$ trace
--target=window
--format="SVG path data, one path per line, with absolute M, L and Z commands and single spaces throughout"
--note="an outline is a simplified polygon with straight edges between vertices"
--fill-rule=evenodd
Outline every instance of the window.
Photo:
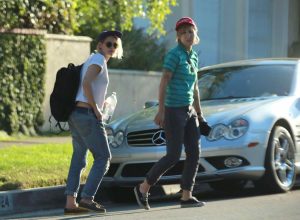
M 284 96 L 289 95 L 294 74 L 295 65 L 258 65 L 256 66 L 245 66 L 239 67 L 219 68 L 208 71 L 202 74 L 199 80 L 199 85 L 200 95 L 202 100 L 213 99 L 241 98 L 269 96 Z

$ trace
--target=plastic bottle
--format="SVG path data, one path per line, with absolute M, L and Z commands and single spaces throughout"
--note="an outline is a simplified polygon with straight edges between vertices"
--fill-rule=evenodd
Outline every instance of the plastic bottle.
M 108 97 L 107 97 L 105 101 L 103 110 L 102 115 L 102 119 L 104 123 L 108 124 L 110 121 L 112 117 L 117 104 L 117 99 L 116 92 L 114 92 Z

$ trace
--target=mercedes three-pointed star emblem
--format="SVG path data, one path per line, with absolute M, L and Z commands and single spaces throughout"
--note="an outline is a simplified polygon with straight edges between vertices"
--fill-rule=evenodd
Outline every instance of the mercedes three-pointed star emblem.
M 161 145 L 166 144 L 165 135 L 165 134 L 163 130 L 160 130 L 155 133 L 154 134 L 152 138 L 152 143 L 156 145 Z

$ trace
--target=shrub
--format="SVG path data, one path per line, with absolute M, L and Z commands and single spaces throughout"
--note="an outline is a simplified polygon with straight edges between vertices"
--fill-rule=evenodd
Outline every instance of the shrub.
M 151 71 L 159 71 L 162 69 L 163 57 L 166 52 L 166 47 L 163 41 L 159 43 L 155 36 L 149 35 L 144 33 L 143 29 L 134 29 L 129 32 L 124 32 L 122 40 L 123 42 L 124 56 L 122 60 L 111 59 L 109 65 L 110 68 L 125 69 L 146 70 L 145 71 L 153 70 Z
M 45 63 L 45 45 L 43 35 L 14 34 L 10 33 L 0 33 L 0 130 L 3 130 L 10 134 L 20 132 L 26 134 L 35 134 L 35 129 L 43 123 L 42 110 L 42 104 L 44 96 L 44 85 Z

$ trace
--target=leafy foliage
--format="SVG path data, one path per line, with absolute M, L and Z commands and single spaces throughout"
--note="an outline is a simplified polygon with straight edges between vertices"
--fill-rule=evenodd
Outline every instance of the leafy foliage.
M 128 31 L 124 33 L 124 37 L 122 38 L 124 51 L 124 56 L 122 60 L 111 59 L 109 62 L 109 68 L 128 69 L 143 70 L 147 71 L 152 70 L 156 71 L 160 71 L 162 67 L 163 57 L 166 52 L 166 48 L 164 42 L 159 43 L 154 35 L 148 35 L 144 33 L 143 29 L 133 29 L 132 31 Z
M 176 5 L 176 0 L 135 0 L 133 1 L 125 0 L 43 0 L 0 0 L 0 26 L 6 29 L 19 28 L 45 29 L 51 33 L 80 34 L 95 37 L 100 30 L 111 29 L 118 29 L 122 31 L 131 30 L 133 26 L 133 18 L 137 17 L 148 18 L 150 22 L 148 32 L 151 34 L 165 34 L 163 25 L 167 15 L 171 13 L 170 7 Z
M 0 130 L 4 130 L 10 134 L 20 132 L 26 134 L 35 134 L 35 128 L 43 122 L 41 108 L 44 96 L 44 84 L 45 62 L 45 44 L 42 35 L 35 35 L 7 34 L 1 33 L 0 36 Z
M 76 1 L 68 0 L 12 0 L 8 1 L 4 0 L 0 0 L 0 26 L 6 29 L 19 28 L 45 29 L 51 33 L 59 33 L 72 34 L 73 32 L 78 30 L 78 23 L 76 20 Z
M 176 6 L 177 2 L 176 0 L 137 0 L 133 1 L 123 0 L 86 0 L 85 2 L 81 1 L 78 2 L 78 13 L 79 31 L 75 32 L 76 34 L 89 36 L 93 39 L 96 38 L 100 31 L 114 29 L 124 31 L 126 35 L 133 31 L 133 18 L 140 17 L 149 20 L 150 24 L 147 31 L 151 39 L 165 34 L 164 26 L 163 26 L 167 15 L 171 13 L 171 7 Z M 123 60 L 121 65 L 116 67 L 120 68 L 124 68 L 128 69 L 134 67 L 129 62 L 127 66 Z M 127 43 L 127 39 L 123 39 L 125 51 L 132 47 Z M 124 60 L 128 61 L 133 60 L 133 56 L 129 59 L 131 52 L 129 52 Z M 148 69 L 145 67 L 139 68 L 137 64 L 134 69 Z M 92 48 L 95 48 L 95 42 L 92 42 Z M 117 63 L 113 61 L 113 67 Z M 139 56 L 139 60 L 143 59 Z

